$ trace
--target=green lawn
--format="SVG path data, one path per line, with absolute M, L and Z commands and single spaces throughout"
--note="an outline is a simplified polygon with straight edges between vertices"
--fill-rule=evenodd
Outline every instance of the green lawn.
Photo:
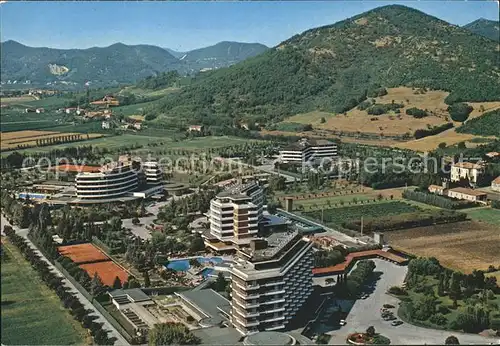
M 477 221 L 481 221 L 489 223 L 496 226 L 500 225 L 500 211 L 499 209 L 487 208 L 480 208 L 482 209 L 463 210 L 470 218 Z
M 58 297 L 38 278 L 37 274 L 14 246 L 7 244 L 3 246 L 8 258 L 2 262 L 1 283 L 1 344 L 51 345 L 86 344 L 86 332 L 63 307 Z

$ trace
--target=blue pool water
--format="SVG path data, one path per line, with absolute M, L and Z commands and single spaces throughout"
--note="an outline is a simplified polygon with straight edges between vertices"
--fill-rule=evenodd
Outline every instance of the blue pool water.
M 178 272 L 180 271 L 183 272 L 187 271 L 190 268 L 189 259 L 184 259 L 180 260 L 176 260 L 168 262 L 167 268 L 171 269 Z M 220 257 L 196 257 L 197 261 L 201 264 L 207 263 L 209 262 L 215 265 L 223 262 L 223 259 Z M 214 270 L 211 268 L 205 268 L 202 272 L 202 274 L 205 278 L 204 272 L 207 271 L 208 274 L 205 274 L 208 276 L 209 272 L 207 270 L 211 270 L 210 272 Z
M 212 268 L 204 268 L 200 273 L 204 279 L 205 278 L 206 278 L 210 276 L 214 271 L 214 269 Z

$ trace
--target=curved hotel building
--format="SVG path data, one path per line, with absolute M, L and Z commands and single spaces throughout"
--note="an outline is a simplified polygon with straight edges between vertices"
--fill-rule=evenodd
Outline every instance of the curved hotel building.
M 99 172 L 91 173 L 86 172 L 77 174 L 75 178 L 77 197 L 83 199 L 106 199 L 119 197 L 124 195 L 129 192 L 134 191 L 138 186 L 138 177 L 137 172 L 133 171 L 131 163 L 126 165 L 106 166 L 102 167 Z
M 129 193 L 137 190 L 139 186 L 146 184 L 152 186 L 160 188 L 160 185 L 163 181 L 163 174 L 157 162 L 150 161 L 142 163 L 132 160 L 129 156 L 125 155 L 119 158 L 118 162 L 102 166 L 97 172 L 82 172 L 76 175 L 75 181 L 77 197 L 84 200 L 111 199 L 121 197 Z

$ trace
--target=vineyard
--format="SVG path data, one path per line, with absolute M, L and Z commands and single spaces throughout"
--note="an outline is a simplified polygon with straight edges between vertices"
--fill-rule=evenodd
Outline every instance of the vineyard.
M 322 221 L 326 224 L 341 225 L 353 220 L 360 220 L 362 216 L 366 219 L 379 217 L 382 215 L 387 216 L 408 213 L 419 211 L 419 208 L 399 201 L 391 201 L 391 202 L 366 205 L 352 206 L 314 211 L 304 213 L 304 215 Z
M 92 134 L 72 133 L 49 131 L 43 131 L 28 130 L 24 131 L 17 131 L 5 133 L 0 133 L 1 138 L 0 147 L 1 152 L 16 149 L 21 149 L 35 147 L 39 147 L 87 140 L 102 137 L 102 134 Z

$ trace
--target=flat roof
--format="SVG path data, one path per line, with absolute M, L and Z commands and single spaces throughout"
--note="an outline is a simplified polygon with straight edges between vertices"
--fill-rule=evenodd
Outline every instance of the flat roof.
M 214 325 L 226 320 L 227 319 L 222 317 L 222 312 L 228 315 L 230 314 L 230 302 L 224 297 L 212 289 L 203 289 L 201 290 L 193 290 L 176 293 L 179 297 L 191 304 L 210 318 L 210 322 Z
M 142 291 L 142 290 L 138 288 L 134 288 L 132 289 L 118 289 L 108 292 L 108 293 L 111 297 L 116 298 L 122 296 L 128 296 L 135 302 L 140 301 L 151 300 L 151 298 Z
M 467 188 L 459 187 L 455 188 L 453 188 L 448 191 L 453 192 L 460 193 L 472 196 L 482 196 L 487 195 L 487 193 L 471 189 Z

